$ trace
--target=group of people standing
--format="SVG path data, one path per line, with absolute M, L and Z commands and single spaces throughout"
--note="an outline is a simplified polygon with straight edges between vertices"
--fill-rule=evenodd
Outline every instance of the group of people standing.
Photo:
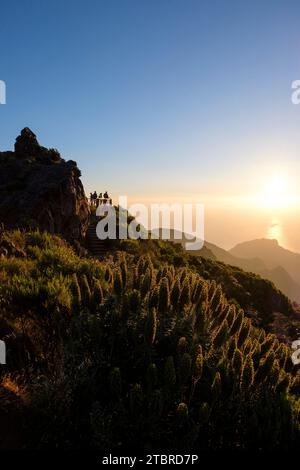
M 112 200 L 109 196 L 107 191 L 103 192 L 105 193 L 100 192 L 98 196 L 96 191 L 93 192 L 95 193 L 90 193 L 90 204 L 97 207 L 100 205 L 98 204 L 112 204 Z

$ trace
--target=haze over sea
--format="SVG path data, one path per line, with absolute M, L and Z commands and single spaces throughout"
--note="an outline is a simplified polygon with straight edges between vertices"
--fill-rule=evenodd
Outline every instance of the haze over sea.
M 263 238 L 276 239 L 281 246 L 292 251 L 300 253 L 300 205 L 280 208 L 259 207 L 255 206 L 239 204 L 239 199 L 208 200 L 198 195 L 198 198 L 190 197 L 182 198 L 174 196 L 169 198 L 150 197 L 140 197 L 137 195 L 128 197 L 128 206 L 137 203 L 144 203 L 149 209 L 151 203 L 161 204 L 166 203 L 170 204 L 175 203 L 200 203 L 204 205 L 204 236 L 205 240 L 215 244 L 227 250 L 239 243 L 246 241 Z M 113 194 L 113 201 L 118 202 L 118 194 Z M 138 216 L 137 219 L 147 227 L 147 223 Z M 176 227 L 179 231 L 182 227 Z M 150 219 L 150 209 L 149 211 L 149 221 Z

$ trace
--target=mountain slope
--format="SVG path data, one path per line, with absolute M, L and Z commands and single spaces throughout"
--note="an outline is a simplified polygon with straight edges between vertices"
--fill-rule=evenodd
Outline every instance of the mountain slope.
M 131 240 L 125 241 L 120 244 L 119 249 L 126 249 L 128 245 L 132 253 L 139 249 L 144 253 L 146 249 L 154 252 L 161 262 L 171 263 L 176 266 L 190 266 L 200 275 L 205 279 L 214 281 L 221 285 L 227 298 L 236 303 L 246 311 L 251 316 L 255 316 L 259 324 L 267 328 L 272 324 L 275 314 L 280 312 L 288 319 L 292 319 L 295 313 L 287 296 L 281 291 L 270 281 L 252 272 L 247 272 L 235 265 L 231 265 L 218 261 L 213 253 L 205 246 L 197 252 L 188 252 L 183 249 L 180 242 L 174 243 L 170 243 L 159 240 L 150 240 L 139 245 Z M 294 333 L 291 333 L 291 337 L 294 337 Z
M 102 261 L 78 256 L 63 240 L 45 233 L 13 231 L 0 233 L 0 240 L 13 248 L 0 258 L 0 336 L 7 344 L 8 357 L 6 369 L 0 379 L 0 418 L 9 425 L 0 436 L 0 448 L 79 449 L 104 451 L 136 448 L 149 452 L 186 452 L 206 450 L 267 449 L 282 448 L 287 441 L 289 447 L 299 448 L 300 439 L 298 421 L 299 378 L 292 369 L 287 345 L 279 342 L 274 334 L 267 334 L 256 319 L 279 307 L 288 320 L 289 302 L 270 282 L 219 262 L 186 254 L 179 245 L 158 240 L 125 240 L 121 245 L 122 251 L 109 255 Z M 258 317 L 250 319 L 248 309 L 244 312 L 237 303 L 259 307 Z
M 288 269 L 275 263 L 268 263 L 258 255 L 263 255 L 262 250 L 255 251 L 255 246 L 250 253 L 249 250 L 249 256 L 239 256 L 240 250 L 240 245 L 237 246 L 237 250 L 233 249 L 229 251 L 223 249 L 212 243 L 205 241 L 203 247 L 199 250 L 190 251 L 189 253 L 195 256 L 200 256 L 209 259 L 219 261 L 228 265 L 238 267 L 249 273 L 254 273 L 274 283 L 278 289 L 279 289 L 293 301 L 300 303 L 300 280 L 299 283 L 294 280 Z M 170 241 L 177 243 L 183 244 L 188 241 L 192 241 L 186 235 L 177 231 L 171 230 L 170 237 Z M 297 269 L 300 273 L 300 264 Z M 157 229 L 155 233 L 161 233 Z M 294 272 L 297 272 L 296 267 Z M 270 239 L 272 245 L 274 244 Z
M 255 273 L 271 281 L 284 293 L 292 300 L 300 302 L 300 285 L 296 282 L 288 271 L 281 265 L 276 265 L 269 268 L 266 265 L 265 260 L 260 258 L 257 253 L 253 249 L 252 256 L 248 258 L 234 255 L 231 249 L 229 252 L 218 247 L 206 241 L 204 246 L 216 257 L 216 259 L 232 266 L 237 266 L 246 271 Z M 203 251 L 200 255 L 206 256 Z
M 263 260 L 268 269 L 272 269 L 281 266 L 294 278 L 296 282 L 300 283 L 300 254 L 295 253 L 280 246 L 277 240 L 265 239 L 259 239 L 241 243 L 237 245 L 229 251 L 232 255 L 239 257 L 248 259 L 256 256 Z

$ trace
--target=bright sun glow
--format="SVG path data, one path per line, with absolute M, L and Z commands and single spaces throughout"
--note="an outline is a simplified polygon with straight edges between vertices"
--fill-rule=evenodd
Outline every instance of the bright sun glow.
M 259 197 L 258 204 L 264 208 L 273 209 L 279 209 L 286 208 L 290 207 L 295 204 L 296 198 L 291 192 L 292 190 L 291 185 L 287 178 L 283 176 L 277 175 L 271 178 L 264 186 L 262 192 Z

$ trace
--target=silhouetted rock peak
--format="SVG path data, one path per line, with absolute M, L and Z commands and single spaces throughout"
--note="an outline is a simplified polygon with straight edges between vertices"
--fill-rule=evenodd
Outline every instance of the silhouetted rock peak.
M 61 161 L 60 153 L 55 149 L 48 149 L 40 145 L 35 134 L 33 132 L 29 127 L 25 127 L 20 134 L 16 139 L 15 146 L 15 157 L 19 159 L 35 159 L 41 162 L 46 164 L 57 163 Z
M 66 239 L 70 241 L 77 240 L 81 242 L 84 238 L 89 222 L 90 211 L 82 183 L 80 179 L 81 174 L 75 161 L 64 161 L 56 149 L 48 149 L 40 145 L 35 134 L 26 126 L 17 138 L 15 145 L 15 152 L 0 152 L 0 222 L 7 228 L 37 228 L 62 235 Z
M 16 138 L 15 149 L 16 156 L 25 157 L 30 157 L 36 156 L 38 151 L 40 147 L 39 143 L 38 143 L 36 135 L 27 127 L 25 127 L 21 132 L 19 136 Z

